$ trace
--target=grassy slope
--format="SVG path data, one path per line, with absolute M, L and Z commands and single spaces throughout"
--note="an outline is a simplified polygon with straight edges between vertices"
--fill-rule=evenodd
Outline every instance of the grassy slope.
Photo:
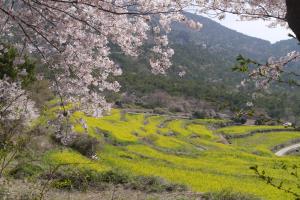
M 285 129 L 290 129 L 283 126 L 231 126 L 229 127 L 225 127 L 218 130 L 217 132 L 220 133 L 227 135 L 240 135 L 249 133 L 254 131 L 267 130 L 273 130 L 280 129 L 278 130 Z
M 233 139 L 231 143 L 237 146 L 241 146 L 248 149 L 255 149 L 259 148 L 270 149 L 275 146 L 279 144 L 283 144 L 294 139 L 296 139 L 300 138 L 300 132 L 270 132 L 272 133 L 262 134 L 258 134 L 245 138 Z
M 98 138 L 100 140 L 104 140 L 103 136 L 97 133 L 97 129 L 104 130 L 110 133 L 110 137 L 122 144 L 116 147 L 106 142 L 102 151 L 98 152 L 99 161 L 92 161 L 72 150 L 66 150 L 62 151 L 54 150 L 48 153 L 46 157 L 49 162 L 72 163 L 84 163 L 79 165 L 80 168 L 102 171 L 113 169 L 117 169 L 133 175 L 152 175 L 162 177 L 172 182 L 186 184 L 194 190 L 199 192 L 216 191 L 228 188 L 237 191 L 254 194 L 268 200 L 280 200 L 293 199 L 289 195 L 271 187 L 256 178 L 249 167 L 255 165 L 261 166 L 271 175 L 279 180 L 283 179 L 292 181 L 291 177 L 287 176 L 280 170 L 276 169 L 276 165 L 282 161 L 289 163 L 295 163 L 300 161 L 295 157 L 291 157 L 279 158 L 274 156 L 270 150 L 275 145 L 300 136 L 300 132 L 294 133 L 288 133 L 260 134 L 247 138 L 234 140 L 232 145 L 224 145 L 216 142 L 219 138 L 203 124 L 212 123 L 218 123 L 218 121 L 212 120 L 205 120 L 205 122 L 179 119 L 175 120 L 171 120 L 161 116 L 150 116 L 139 114 L 123 114 L 117 110 L 113 110 L 112 115 L 97 119 L 85 116 L 81 113 L 77 113 L 73 116 L 72 120 L 75 124 L 79 118 L 83 118 L 87 121 L 88 127 L 88 134 Z M 239 133 L 246 133 L 255 129 L 266 129 L 271 128 L 258 126 L 252 127 L 241 126 L 239 127 L 230 127 L 221 129 L 222 133 L 225 131 L 230 134 Z M 78 132 L 85 132 L 78 124 L 75 128 Z M 207 148 L 207 151 L 200 151 L 199 146 Z M 264 152 L 258 155 L 251 152 L 258 151 Z

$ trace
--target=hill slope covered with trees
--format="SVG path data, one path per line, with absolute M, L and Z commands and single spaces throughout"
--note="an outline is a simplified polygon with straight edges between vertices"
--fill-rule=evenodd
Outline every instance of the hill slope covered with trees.
M 155 76 L 150 73 L 150 67 L 146 61 L 149 55 L 147 55 L 147 45 L 144 49 L 144 53 L 137 59 L 133 59 L 116 53 L 111 56 L 120 64 L 125 73 L 119 79 L 123 87 L 120 91 L 139 96 L 144 96 L 152 93 L 158 90 L 167 92 L 171 95 L 195 98 L 224 105 L 220 107 L 225 107 L 229 105 L 232 110 L 238 110 L 244 107 L 248 100 L 254 101 L 257 107 L 266 111 L 270 116 L 280 118 L 295 120 L 294 116 L 299 116 L 298 103 L 291 99 L 298 99 L 300 95 L 296 88 L 290 88 L 285 85 L 279 85 L 275 86 L 268 92 L 260 92 L 260 98 L 255 100 L 251 100 L 251 94 L 257 92 L 254 86 L 250 84 L 246 87 L 238 87 L 246 75 L 232 72 L 232 68 L 236 63 L 237 56 L 241 54 L 245 57 L 264 63 L 271 56 L 281 57 L 291 51 L 299 50 L 300 48 L 295 39 L 281 41 L 274 44 L 264 40 L 248 36 L 227 28 L 210 19 L 197 15 L 189 13 L 184 13 L 187 17 L 203 24 L 203 28 L 199 31 L 194 31 L 183 25 L 178 23 L 173 23 L 173 27 L 170 33 L 170 44 L 175 50 L 175 54 L 173 58 L 173 65 L 168 71 L 167 76 Z M 297 69 L 297 65 L 292 64 L 289 69 Z M 186 72 L 182 78 L 178 74 L 182 71 Z M 289 97 L 285 99 L 277 98 L 284 95 Z M 139 74 L 143 74 L 143 79 L 138 78 Z

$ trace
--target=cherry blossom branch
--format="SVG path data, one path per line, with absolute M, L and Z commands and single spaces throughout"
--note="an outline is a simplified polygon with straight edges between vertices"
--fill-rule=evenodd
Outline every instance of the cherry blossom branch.
M 298 77 L 300 75 L 294 72 L 285 70 L 285 69 L 290 63 L 300 61 L 300 52 L 294 52 L 296 51 L 288 53 L 286 56 L 284 56 L 278 59 L 274 58 L 269 58 L 268 62 L 266 64 L 262 64 L 257 62 L 249 59 L 245 59 L 244 57 L 240 56 L 236 59 L 239 63 L 232 69 L 235 71 L 245 72 L 249 73 L 249 78 L 256 81 L 256 86 L 261 89 L 267 88 L 270 84 L 273 81 L 281 83 L 290 84 L 288 85 L 300 86 L 300 83 L 297 81 L 292 79 L 288 80 L 285 80 L 281 77 L 285 74 L 294 76 Z M 249 69 L 253 66 L 254 64 L 254 69 L 250 71 Z

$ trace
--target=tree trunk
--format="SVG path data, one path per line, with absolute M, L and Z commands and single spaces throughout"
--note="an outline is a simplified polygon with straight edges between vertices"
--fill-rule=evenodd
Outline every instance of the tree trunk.
M 287 10 L 286 18 L 288 22 L 290 28 L 292 29 L 296 36 L 299 41 L 300 41 L 300 0 L 286 0 Z

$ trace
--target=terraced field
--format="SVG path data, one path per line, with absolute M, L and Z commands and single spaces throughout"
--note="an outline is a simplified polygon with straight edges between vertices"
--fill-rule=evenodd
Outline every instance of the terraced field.
M 199 120 L 177 119 L 164 116 L 141 114 L 128 114 L 118 110 L 113 110 L 111 115 L 98 119 L 86 116 L 79 112 L 72 115 L 72 120 L 78 133 L 91 135 L 99 140 L 104 147 L 98 153 L 99 160 L 92 160 L 70 149 L 49 151 L 45 157 L 48 162 L 63 163 L 81 163 L 78 168 L 93 170 L 99 172 L 115 169 L 131 175 L 159 176 L 171 182 L 186 185 L 195 191 L 201 192 L 218 191 L 225 189 L 229 189 L 239 192 L 253 194 L 268 200 L 282 200 L 293 199 L 293 196 L 273 188 L 257 178 L 249 168 L 250 166 L 257 165 L 277 180 L 286 180 L 292 188 L 296 185 L 292 176 L 286 174 L 277 167 L 282 161 L 288 164 L 299 163 L 300 159 L 292 156 L 280 157 L 275 156 L 271 149 L 277 145 L 300 137 L 300 132 L 277 132 L 259 133 L 242 138 L 234 138 L 230 140 L 231 145 L 221 143 L 219 134 L 241 135 L 258 130 L 280 130 L 284 127 L 264 126 L 241 126 L 229 127 L 213 130 L 208 128 L 224 122 L 220 120 Z M 88 126 L 87 133 L 78 122 L 80 118 L 84 119 Z
M 276 132 L 292 130 L 292 128 L 286 128 L 283 126 L 231 126 L 227 127 L 221 128 L 217 130 L 217 133 L 224 134 L 225 136 L 240 137 L 238 136 L 243 137 L 243 135 L 250 135 L 255 134 L 261 132 L 270 132 L 274 131 Z
M 279 144 L 284 144 L 290 141 L 295 140 L 300 138 L 300 132 L 272 132 L 268 133 L 264 133 L 258 134 L 244 138 L 240 138 L 234 139 L 231 140 L 233 145 L 239 147 L 239 146 L 249 150 L 250 151 L 256 149 L 263 149 L 270 150 L 274 147 Z

